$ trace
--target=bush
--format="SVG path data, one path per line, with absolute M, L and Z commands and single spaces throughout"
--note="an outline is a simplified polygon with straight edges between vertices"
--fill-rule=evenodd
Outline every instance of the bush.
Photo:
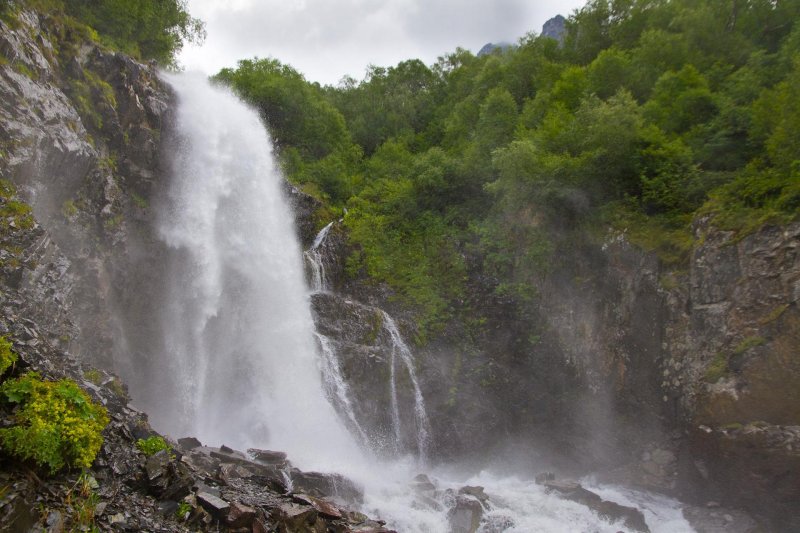
M 154 435 L 145 439 L 138 439 L 136 444 L 140 451 L 142 451 L 146 456 L 151 456 L 162 450 L 166 450 L 169 452 L 173 449 L 162 437 Z
M 101 433 L 108 422 L 108 416 L 104 407 L 93 402 L 88 395 L 71 380 L 65 379 L 55 382 L 43 381 L 37 373 L 31 372 L 16 379 L 5 382 L 0 388 L 0 397 L 7 403 L 16 404 L 15 418 L 17 424 L 9 428 L 0 429 L 0 443 L 12 455 L 25 460 L 31 459 L 41 466 L 47 467 L 52 474 L 66 466 L 84 468 L 90 467 L 103 441 Z
M 17 354 L 13 352 L 11 342 L 4 337 L 0 337 L 0 377 L 10 368 L 14 365 L 18 358 Z

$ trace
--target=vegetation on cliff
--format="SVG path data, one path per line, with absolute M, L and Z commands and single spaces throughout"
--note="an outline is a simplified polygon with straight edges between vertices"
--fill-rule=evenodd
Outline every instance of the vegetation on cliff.
M 656 250 L 667 263 L 681 264 L 693 242 L 689 224 L 698 212 L 712 214 L 717 224 L 744 233 L 769 221 L 782 222 L 795 218 L 800 210 L 800 151 L 795 133 L 800 126 L 800 26 L 793 24 L 800 14 L 799 2 L 714 2 L 631 0 L 594 0 L 568 18 L 563 46 L 551 38 L 529 34 L 515 46 L 478 57 L 461 48 L 428 66 L 413 59 L 388 68 L 371 67 L 363 80 L 345 79 L 336 87 L 321 87 L 275 59 L 241 61 L 237 69 L 225 69 L 216 76 L 260 108 L 277 142 L 285 170 L 291 180 L 339 209 L 347 207 L 346 223 L 353 248 L 349 269 L 390 284 L 406 301 L 416 305 L 424 328 L 437 329 L 453 312 L 463 290 L 468 257 L 480 257 L 479 272 L 496 279 L 496 290 L 521 297 L 532 294 L 536 279 L 552 262 L 558 239 L 586 238 L 592 228 L 613 227 L 644 248 Z
M 153 59 L 165 66 L 175 66 L 175 58 L 185 42 L 202 41 L 206 35 L 203 22 L 187 13 L 186 0 L 17 0 L 10 2 L 0 2 L 0 18 L 13 23 L 18 10 L 28 7 L 52 17 L 61 19 L 66 32 L 78 32 L 99 41 L 109 47 L 140 59 Z

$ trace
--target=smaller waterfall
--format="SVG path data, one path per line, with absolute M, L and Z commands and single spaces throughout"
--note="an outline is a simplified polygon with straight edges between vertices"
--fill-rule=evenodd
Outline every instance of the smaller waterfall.
M 328 397 L 336 405 L 338 413 L 344 413 L 345 422 L 357 435 L 361 444 L 368 444 L 369 438 L 357 419 L 350 399 L 349 388 L 342 375 L 337 356 L 329 338 L 319 333 L 314 333 L 319 343 L 322 355 L 322 369 L 324 384 Z
M 386 312 L 382 310 L 383 324 L 392 341 L 392 349 L 390 365 L 390 398 L 392 413 L 393 429 L 398 442 L 401 438 L 401 423 L 397 395 L 397 374 L 395 370 L 398 357 L 407 370 L 414 391 L 414 412 L 415 416 L 417 445 L 420 459 L 424 461 L 426 459 L 430 441 L 431 429 L 424 403 L 424 399 L 421 392 L 414 367 L 413 355 L 401 335 L 393 318 Z
M 344 419 L 345 424 L 356 434 L 362 445 L 366 445 L 369 441 L 367 434 L 357 419 L 350 396 L 349 388 L 342 374 L 337 355 L 330 339 L 319 332 L 315 332 L 322 357 L 321 362 L 321 369 L 325 391 L 329 399 L 335 406 L 337 411 Z M 334 222 L 329 222 L 316 236 L 310 248 L 303 253 L 310 272 L 310 284 L 311 294 L 321 293 L 328 290 L 328 283 L 325 268 L 322 246 Z
M 310 278 L 311 292 L 314 293 L 324 292 L 328 290 L 328 284 L 323 257 L 323 252 L 320 248 L 324 242 L 334 222 L 329 222 L 317 235 L 311 247 L 303 253 L 310 270 Z

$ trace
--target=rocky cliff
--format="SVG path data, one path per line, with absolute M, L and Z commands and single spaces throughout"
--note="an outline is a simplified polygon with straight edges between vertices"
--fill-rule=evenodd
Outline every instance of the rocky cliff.
M 491 289 L 492 281 L 473 275 L 468 305 L 478 325 L 454 320 L 439 337 L 415 349 L 418 371 L 433 427 L 435 456 L 476 460 L 487 466 L 493 456 L 518 460 L 532 472 L 546 464 L 568 472 L 601 472 L 604 479 L 670 493 L 701 504 L 721 502 L 769 519 L 777 530 L 793 528 L 800 497 L 798 478 L 798 326 L 798 298 L 800 225 L 766 226 L 742 239 L 715 228 L 703 218 L 695 223 L 696 246 L 683 269 L 665 268 L 655 255 L 631 246 L 622 234 L 609 235 L 603 242 L 576 241 L 564 249 L 556 268 L 540 279 L 538 296 L 529 304 L 498 297 Z M 343 269 L 348 247 L 344 229 L 335 225 L 322 251 L 333 292 L 314 298 L 318 327 L 335 341 L 359 416 L 370 427 L 387 427 L 389 347 L 381 334 L 380 307 L 387 308 L 402 319 L 407 337 L 414 338 L 413 317 L 395 302 L 389 289 L 349 278 Z

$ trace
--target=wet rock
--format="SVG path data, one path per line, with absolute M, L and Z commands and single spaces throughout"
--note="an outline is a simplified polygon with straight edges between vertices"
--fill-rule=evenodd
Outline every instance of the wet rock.
M 229 503 L 214 495 L 208 492 L 203 491 L 196 494 L 196 498 L 198 503 L 213 516 L 218 519 L 221 519 L 226 517 L 230 507 Z
M 303 494 L 293 494 L 293 499 L 299 503 L 310 505 L 313 507 L 323 516 L 334 519 L 339 519 L 343 518 L 342 512 L 334 505 L 322 499 Z
M 485 492 L 484 487 L 480 486 L 464 486 L 459 489 L 459 494 L 471 496 L 475 498 L 485 507 L 483 508 L 487 508 L 489 500 L 489 496 Z
M 479 500 L 475 497 L 463 494 L 457 497 L 455 506 L 448 512 L 448 518 L 451 533 L 474 533 L 478 530 L 483 514 L 483 506 Z
M 318 514 L 315 508 L 309 505 L 299 505 L 295 503 L 286 502 L 277 506 L 271 514 L 272 518 L 286 531 L 313 531 L 313 528 L 317 521 Z
M 535 484 L 542 485 L 549 481 L 555 481 L 555 474 L 551 472 L 543 472 L 545 473 L 540 473 L 535 476 Z
M 288 463 L 287 458 L 287 454 L 284 452 L 251 448 L 246 451 L 255 460 L 259 462 L 271 465 L 275 465 L 284 466 Z
M 596 512 L 600 517 L 612 522 L 622 521 L 626 527 L 638 531 L 648 533 L 649 529 L 641 512 L 635 508 L 620 505 L 614 502 L 603 500 L 599 495 L 586 489 L 576 482 L 569 480 L 551 480 L 544 483 L 547 491 L 556 493 L 562 498 L 582 504 Z
M 58 511 L 53 511 L 48 514 L 46 521 L 47 533 L 60 533 L 64 531 L 64 519 L 62 514 Z
M 296 491 L 301 491 L 321 498 L 328 497 L 345 505 L 350 504 L 360 504 L 363 500 L 363 490 L 351 480 L 339 474 L 331 474 L 315 472 L 302 472 L 298 470 L 294 470 L 291 474 L 292 483 Z
M 255 519 L 256 515 L 256 510 L 238 502 L 232 502 L 229 509 L 226 520 L 227 524 L 232 528 L 250 527 Z
M 181 438 L 177 440 L 178 445 L 181 449 L 185 451 L 189 451 L 202 446 L 202 444 L 199 440 L 194 437 L 184 437 L 186 438 Z

